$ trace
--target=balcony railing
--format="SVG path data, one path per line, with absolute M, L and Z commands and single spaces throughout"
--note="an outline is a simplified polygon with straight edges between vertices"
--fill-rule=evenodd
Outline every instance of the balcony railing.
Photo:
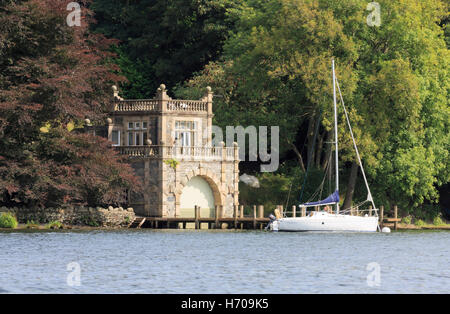
M 117 100 L 114 105 L 114 111 L 119 112 L 140 111 L 154 111 L 158 110 L 158 100 L 149 99 L 147 100 Z
M 167 102 L 167 110 L 172 111 L 197 111 L 195 112 L 203 111 L 207 112 L 207 107 L 208 103 L 203 101 L 185 100 L 171 100 Z
M 115 147 L 121 155 L 127 155 L 132 158 L 174 158 L 178 160 L 221 160 L 233 161 L 238 160 L 238 147 L 228 147 L 212 146 L 214 147 L 196 146 L 185 147 L 177 146 L 166 146 L 152 145 L 150 146 L 119 146 Z
M 164 111 L 189 112 L 207 112 L 208 108 L 208 102 L 199 100 L 164 100 L 164 101 L 156 99 L 132 100 L 118 100 L 116 99 L 114 103 L 114 112 L 141 112 Z

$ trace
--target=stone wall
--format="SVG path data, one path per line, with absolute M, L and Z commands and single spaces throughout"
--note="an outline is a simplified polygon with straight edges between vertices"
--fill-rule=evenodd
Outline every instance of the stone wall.
M 135 214 L 132 208 L 124 209 L 122 207 L 116 208 L 110 207 L 108 208 L 73 207 L 57 208 L 47 208 L 43 209 L 37 208 L 12 208 L 0 207 L 0 213 L 9 212 L 14 214 L 19 222 L 20 223 L 26 223 L 29 221 L 33 221 L 36 223 L 48 223 L 54 221 L 58 221 L 64 224 L 71 225 L 78 225 L 98 227 L 125 227 L 135 220 Z
M 236 160 L 196 160 L 177 158 L 178 165 L 175 169 L 165 161 L 168 159 L 140 159 L 130 160 L 132 166 L 136 175 L 140 177 L 143 183 L 143 193 L 130 193 L 129 203 L 134 209 L 137 215 L 149 217 L 180 217 L 180 199 L 184 187 L 194 176 L 200 176 L 208 182 L 214 194 L 215 204 L 223 206 L 223 217 L 232 217 L 233 213 L 233 206 L 238 205 L 239 161 L 236 156 Z

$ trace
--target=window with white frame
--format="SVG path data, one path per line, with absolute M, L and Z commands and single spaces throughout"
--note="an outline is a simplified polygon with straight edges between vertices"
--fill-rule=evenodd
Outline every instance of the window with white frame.
M 187 147 L 196 145 L 197 123 L 198 122 L 190 121 L 176 121 L 175 124 L 175 136 L 176 144 L 179 146 Z
M 148 124 L 148 122 L 144 121 L 135 121 L 133 122 L 128 122 L 128 126 L 127 145 L 130 146 L 139 146 L 146 145 L 146 143 L 148 136 L 147 130 Z
M 120 146 L 120 130 L 113 130 L 112 132 L 112 136 L 111 141 L 113 142 L 113 146 Z

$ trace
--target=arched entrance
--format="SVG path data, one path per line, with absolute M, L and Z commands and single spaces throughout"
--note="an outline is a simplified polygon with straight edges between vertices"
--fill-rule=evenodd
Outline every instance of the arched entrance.
M 208 182 L 204 178 L 199 176 L 195 176 L 190 179 L 183 188 L 181 192 L 180 199 L 180 217 L 195 217 L 195 206 L 200 206 L 200 213 L 201 217 L 214 217 L 214 209 L 216 203 L 213 190 Z

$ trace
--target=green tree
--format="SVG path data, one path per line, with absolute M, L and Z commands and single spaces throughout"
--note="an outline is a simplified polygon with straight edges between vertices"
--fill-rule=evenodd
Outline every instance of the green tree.
M 95 121 L 104 121 L 111 94 L 110 83 L 122 79 L 110 72 L 113 67 L 105 62 L 111 55 L 108 50 L 113 41 L 89 33 L 90 12 L 84 8 L 85 17 L 80 27 L 69 27 L 66 22 L 66 3 L 52 0 L 4 1 L 0 5 L 0 129 L 0 204 L 10 206 L 55 206 L 65 203 L 71 203 L 95 205 L 124 203 L 125 190 L 137 182 L 129 165 L 112 150 L 106 140 L 94 136 L 68 131 L 88 117 Z
M 238 17 L 235 30 L 225 44 L 223 61 L 212 63 L 195 77 L 186 83 L 186 87 L 214 85 L 214 81 L 227 82 L 222 88 L 217 87 L 226 97 L 218 98 L 219 107 L 230 111 L 234 117 L 224 114 L 226 122 L 236 124 L 277 125 L 281 127 L 282 153 L 287 158 L 290 149 L 296 153 L 301 167 L 309 163 L 323 169 L 330 153 L 325 144 L 331 139 L 332 109 L 330 63 L 332 56 L 336 59 L 338 77 L 357 141 L 378 203 L 388 204 L 394 202 L 406 208 L 437 199 L 437 187 L 447 182 L 449 177 L 449 113 L 448 98 L 449 54 L 444 38 L 444 30 L 440 25 L 447 13 L 443 2 L 436 0 L 379 1 L 381 9 L 381 25 L 373 28 L 367 24 L 367 1 L 305 0 L 252 0 L 244 3 L 237 9 L 229 12 Z M 339 118 L 339 141 L 346 174 L 355 160 L 352 144 L 341 111 Z M 355 186 L 357 175 L 350 177 L 348 184 Z M 367 195 L 357 195 L 363 201 Z M 320 114 L 321 124 L 316 126 Z
M 143 0 L 139 1 L 117 0 L 96 0 L 91 7 L 95 12 L 98 23 L 94 29 L 110 38 L 120 39 L 118 63 L 129 82 L 122 85 L 123 94 L 130 98 L 144 98 L 153 97 L 154 90 L 163 82 L 170 87 L 182 82 L 191 76 L 195 72 L 201 70 L 204 65 L 220 56 L 223 43 L 233 22 L 225 16 L 227 10 L 240 2 L 236 0 Z

